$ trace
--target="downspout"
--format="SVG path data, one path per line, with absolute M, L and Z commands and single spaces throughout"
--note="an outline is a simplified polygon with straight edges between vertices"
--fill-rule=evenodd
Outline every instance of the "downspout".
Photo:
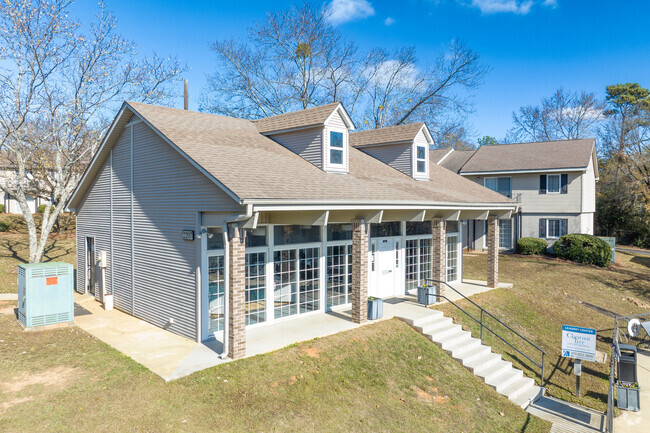
M 228 331 L 229 317 L 229 273 L 230 275 L 229 266 L 229 247 L 228 224 L 224 222 L 222 232 L 224 244 L 224 315 L 223 348 L 222 352 L 219 356 L 219 358 L 223 359 L 229 356 L 229 335 Z

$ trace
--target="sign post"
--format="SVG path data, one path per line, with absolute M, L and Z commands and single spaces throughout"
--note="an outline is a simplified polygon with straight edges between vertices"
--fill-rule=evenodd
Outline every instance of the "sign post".
M 577 327 L 576 326 L 562 325 L 562 357 L 574 358 L 574 373 L 576 376 L 576 394 L 579 398 L 580 396 L 581 360 L 596 362 L 596 329 Z

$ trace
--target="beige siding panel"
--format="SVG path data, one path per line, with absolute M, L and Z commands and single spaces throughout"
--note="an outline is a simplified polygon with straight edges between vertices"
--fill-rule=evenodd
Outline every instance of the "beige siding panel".
M 292 151 L 316 166 L 322 169 L 322 140 L 323 128 L 308 129 L 269 136 L 273 140 Z
M 342 129 L 347 130 L 347 125 L 346 127 L 345 123 L 338 110 L 336 110 L 325 124 L 328 127 L 335 129 Z
M 115 307 L 129 313 L 133 313 L 132 270 L 131 256 L 132 258 L 131 241 L 132 236 L 131 225 L 131 144 L 130 127 L 126 127 L 112 149 L 113 174 L 112 185 L 113 229 L 113 260 L 109 263 L 112 267 L 111 272 L 114 278 L 113 286 Z
M 467 175 L 466 177 L 482 185 L 484 177 L 511 177 L 511 182 L 513 198 L 517 198 L 520 193 L 522 202 L 523 211 L 527 213 L 580 213 L 582 202 L 581 204 L 582 187 L 580 177 L 582 172 L 568 172 L 568 177 L 567 194 L 539 194 L 540 174 L 519 174 L 487 176 L 479 176 Z M 555 173 L 544 173 L 547 174 L 561 174 L 562 172 Z
M 552 219 L 568 219 L 568 233 L 581 233 L 581 216 L 578 214 L 564 214 L 560 213 L 538 214 L 526 214 L 522 214 L 522 237 L 539 237 L 539 218 Z M 547 239 L 547 242 L 552 243 L 555 239 Z
M 111 247 L 110 232 L 110 160 L 106 160 L 102 166 L 89 191 L 77 209 L 76 230 L 77 256 L 77 291 L 81 293 L 85 292 L 86 264 L 86 236 L 94 237 L 96 256 L 102 250 L 106 251 L 110 262 L 110 251 Z M 101 292 L 99 267 L 95 271 L 96 278 L 95 291 L 95 298 L 100 299 Z M 106 272 L 106 291 L 111 294 L 111 283 L 110 272 Z
M 197 246 L 200 240 L 191 241 L 183 240 L 180 233 L 184 228 L 198 231 L 197 216 L 199 211 L 226 211 L 241 212 L 242 208 L 203 175 L 164 141 L 152 130 L 142 123 L 134 126 L 134 279 L 135 294 L 134 315 L 156 325 L 192 339 L 196 337 L 197 326 L 196 269 L 198 265 Z M 169 326 L 169 319 L 175 322 Z
M 396 169 L 410 176 L 412 175 L 412 164 L 411 160 L 412 146 L 410 142 L 405 144 L 386 145 L 376 146 L 367 146 L 359 149 Z

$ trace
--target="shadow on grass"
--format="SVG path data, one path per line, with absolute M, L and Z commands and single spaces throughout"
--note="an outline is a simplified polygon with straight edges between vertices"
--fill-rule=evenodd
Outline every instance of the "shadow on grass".
M 53 261 L 59 258 L 69 255 L 74 251 L 74 247 L 67 248 L 60 246 L 58 240 L 54 239 L 44 250 L 44 262 Z M 49 255 L 55 252 L 55 250 L 61 250 L 61 252 L 56 251 L 56 255 Z
M 630 260 L 630 262 L 644 266 L 650 268 L 650 257 L 635 256 L 635 257 Z
M 25 246 L 23 242 L 11 240 L 9 239 L 5 239 L 0 242 L 0 247 L 5 249 L 12 254 L 10 255 L 4 255 L 4 257 L 9 257 L 13 259 L 22 263 L 28 263 L 28 260 L 20 256 L 17 247 L 23 247 Z

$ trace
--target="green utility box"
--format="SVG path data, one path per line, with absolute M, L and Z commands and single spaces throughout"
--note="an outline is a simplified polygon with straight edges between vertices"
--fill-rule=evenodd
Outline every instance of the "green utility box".
M 18 265 L 18 320 L 26 329 L 30 329 L 43 326 L 68 323 L 72 324 L 74 319 L 73 280 L 74 274 L 73 265 L 62 262 L 24 264 Z

